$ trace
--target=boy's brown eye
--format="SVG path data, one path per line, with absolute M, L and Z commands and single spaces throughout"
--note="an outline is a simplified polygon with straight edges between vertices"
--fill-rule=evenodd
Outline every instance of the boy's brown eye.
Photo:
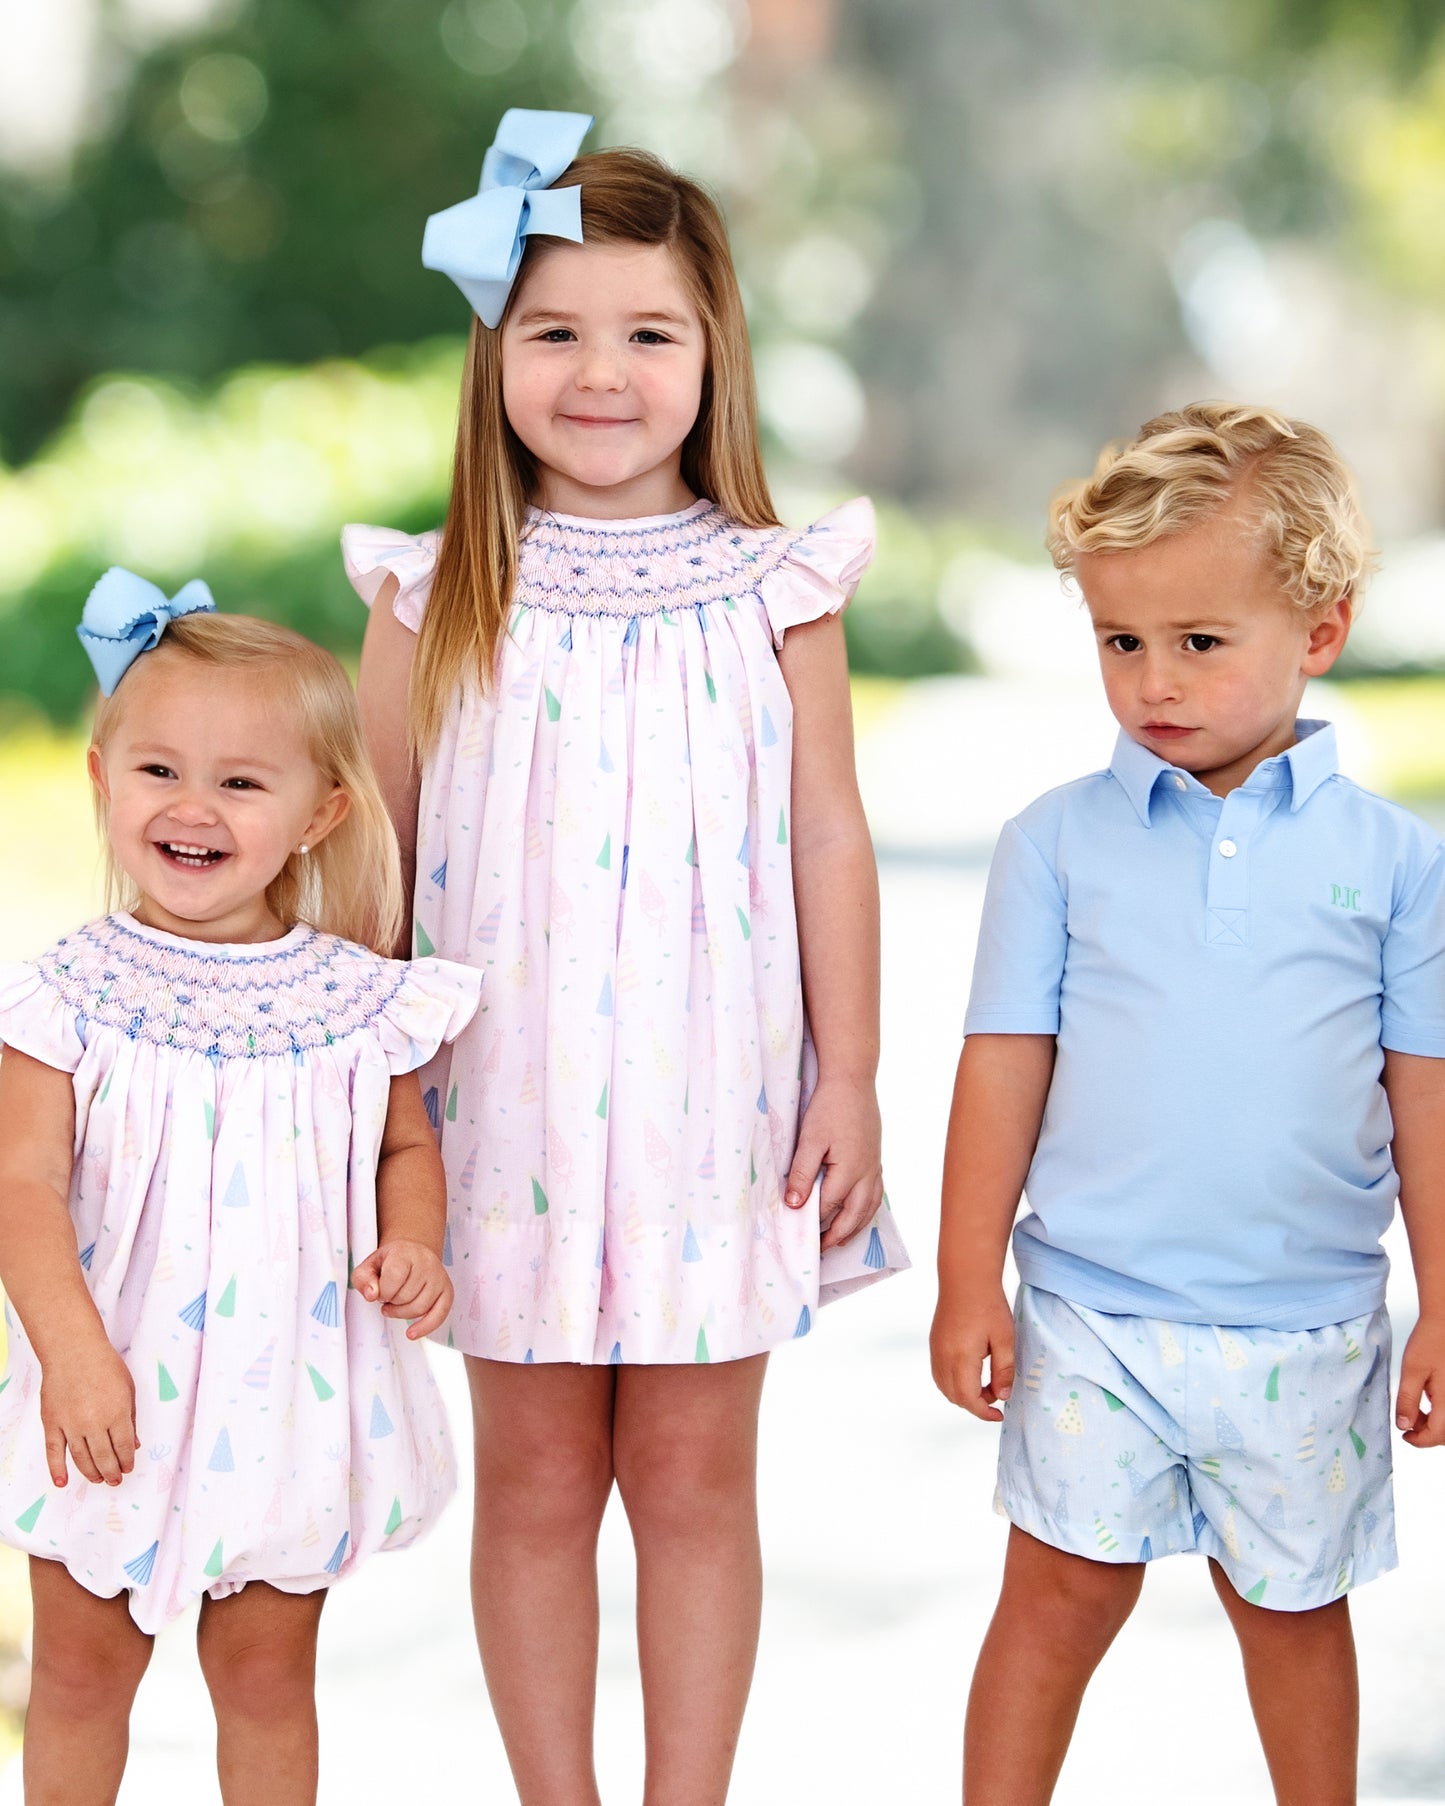
M 1216 637 L 1205 634 L 1194 634 L 1189 636 L 1187 643 L 1191 651 L 1200 652 L 1206 652 L 1214 647 L 1217 643 Z

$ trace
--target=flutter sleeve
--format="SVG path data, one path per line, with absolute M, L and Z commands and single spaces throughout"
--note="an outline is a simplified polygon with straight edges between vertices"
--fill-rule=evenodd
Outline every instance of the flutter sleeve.
M 74 1073 L 84 1053 L 83 1020 L 60 996 L 34 966 L 23 963 L 0 964 L 0 1045 L 11 1047 L 63 1072 Z
M 785 559 L 762 579 L 759 591 L 765 606 L 776 646 L 782 647 L 787 628 L 839 613 L 845 608 L 873 558 L 876 544 L 875 518 L 872 504 L 867 497 L 857 497 L 824 515 L 794 541 Z
M 342 528 L 341 540 L 343 559 L 349 582 L 369 608 L 377 598 L 389 574 L 398 577 L 398 589 L 392 605 L 394 616 L 413 632 L 418 631 L 434 577 L 440 534 L 435 530 L 412 536 L 396 530 L 361 524 L 348 524 Z
M 482 972 L 459 963 L 430 957 L 406 962 L 401 982 L 379 1014 L 376 1026 L 393 1077 L 415 1070 L 432 1058 L 442 1044 L 451 1042 L 465 1028 L 478 1008 L 483 980 Z

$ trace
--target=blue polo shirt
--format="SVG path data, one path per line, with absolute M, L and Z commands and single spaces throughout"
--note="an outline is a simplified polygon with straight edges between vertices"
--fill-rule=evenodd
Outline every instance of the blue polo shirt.
M 965 1032 L 1056 1035 L 1057 1060 L 1013 1250 L 1024 1281 L 1100 1311 L 1227 1325 L 1306 1330 L 1371 1310 L 1383 1300 L 1388 1263 L 1380 1244 L 1398 1196 L 1381 1049 L 1445 1058 L 1445 847 L 1421 820 L 1339 776 L 1333 728 L 1300 720 L 1297 742 L 1223 799 L 1121 734 L 1110 767 L 1046 794 L 1005 825 L 990 873 Z

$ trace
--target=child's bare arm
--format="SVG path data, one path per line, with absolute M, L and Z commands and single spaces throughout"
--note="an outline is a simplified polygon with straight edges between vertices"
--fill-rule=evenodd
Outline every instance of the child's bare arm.
M 1400 1206 L 1408 1236 L 1419 1297 L 1419 1319 L 1405 1346 L 1395 1419 L 1407 1442 L 1422 1448 L 1445 1443 L 1445 1410 L 1434 1409 L 1445 1401 L 1445 1059 L 1386 1051 L 1383 1078 L 1393 1118 L 1393 1157 L 1400 1180 Z M 1426 1398 L 1431 1408 L 1421 1408 Z
M 939 1249 L 939 1297 L 931 1334 L 932 1369 L 937 1385 L 951 1401 L 986 1421 L 1002 1421 L 995 1404 L 1009 1396 L 1013 1378 L 1013 1321 L 1001 1280 L 1008 1239 L 1039 1135 L 1057 1048 L 1052 1035 L 975 1034 L 968 1037 L 959 1063 L 945 1153 Z M 984 1359 L 989 1363 L 989 1383 L 981 1381 Z
M 398 586 L 394 574 L 387 579 L 373 603 L 364 638 L 357 680 L 358 701 L 365 741 L 399 841 L 407 922 L 411 918 L 414 884 L 420 778 L 409 744 L 408 692 L 417 636 L 395 617 L 392 606 Z M 409 928 L 397 951 L 399 958 L 410 955 Z
M 12 1047 L 0 1057 L 0 1279 L 42 1365 L 41 1410 L 48 1467 L 57 1487 L 67 1483 L 66 1449 L 86 1480 L 116 1484 L 133 1468 L 136 1449 L 134 1386 L 124 1362 L 112 1346 L 85 1283 L 68 1206 L 75 1118 L 71 1078 Z
M 785 1191 L 787 1204 L 798 1209 L 808 1197 L 820 1168 L 825 1171 L 820 1201 L 824 1249 L 846 1241 L 870 1223 L 883 1202 L 881 1127 L 875 1085 L 879 1051 L 879 907 L 876 865 L 856 779 L 846 648 L 839 616 L 790 627 L 779 657 L 794 709 L 792 792 L 792 865 L 804 993 L 819 1064 L 819 1081 L 803 1120 Z
M 413 1340 L 439 1329 L 451 1309 L 453 1287 L 441 1259 L 446 1217 L 446 1185 L 444 1172 L 415 1072 L 393 1078 L 377 1173 L 378 1249 L 354 1269 L 353 1282 L 363 1296 L 382 1305 L 383 1315 L 413 1319 L 406 1333 Z

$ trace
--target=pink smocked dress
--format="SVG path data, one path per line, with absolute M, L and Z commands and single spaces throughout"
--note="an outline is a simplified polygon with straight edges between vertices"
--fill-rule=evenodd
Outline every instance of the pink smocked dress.
M 481 975 L 440 961 L 395 962 L 302 925 L 271 944 L 212 945 L 161 934 L 120 913 L 76 931 L 32 963 L 0 967 L 0 1041 L 73 1076 L 76 1122 L 70 1205 L 80 1263 L 107 1332 L 135 1380 L 139 1450 L 134 1471 L 114 1490 L 71 1474 L 63 1490 L 49 1480 L 39 1413 L 40 1370 L 23 1326 L 6 1305 L 10 1363 L 0 1389 L 0 1541 L 63 1564 L 80 1584 L 102 1598 L 127 1591 L 134 1622 L 152 1633 L 203 1593 L 219 1598 L 256 1579 L 297 1594 L 323 1587 L 378 1549 L 405 1546 L 439 1513 L 455 1485 L 447 1420 L 422 1348 L 348 1285 L 351 1268 L 377 1247 L 375 1173 L 392 1076 L 416 1069 L 473 1014 Z
M 843 609 L 872 554 L 872 507 L 859 499 L 802 531 L 743 527 L 707 500 L 671 516 L 615 521 L 532 514 L 494 685 L 459 691 L 421 777 L 415 918 L 416 951 L 477 964 L 488 976 L 477 1018 L 422 1074 L 451 1187 L 447 1254 L 458 1296 L 445 1338 L 467 1353 L 510 1361 L 676 1363 L 748 1357 L 809 1330 L 817 1305 L 909 1264 L 887 1207 L 869 1230 L 821 1257 L 817 1196 L 795 1213 L 781 1201 L 813 1061 L 804 1019 L 791 863 L 791 705 L 776 653 L 788 628 Z M 431 585 L 438 537 L 351 526 L 342 537 L 350 580 L 369 603 L 394 573 L 396 617 L 418 630 Z

